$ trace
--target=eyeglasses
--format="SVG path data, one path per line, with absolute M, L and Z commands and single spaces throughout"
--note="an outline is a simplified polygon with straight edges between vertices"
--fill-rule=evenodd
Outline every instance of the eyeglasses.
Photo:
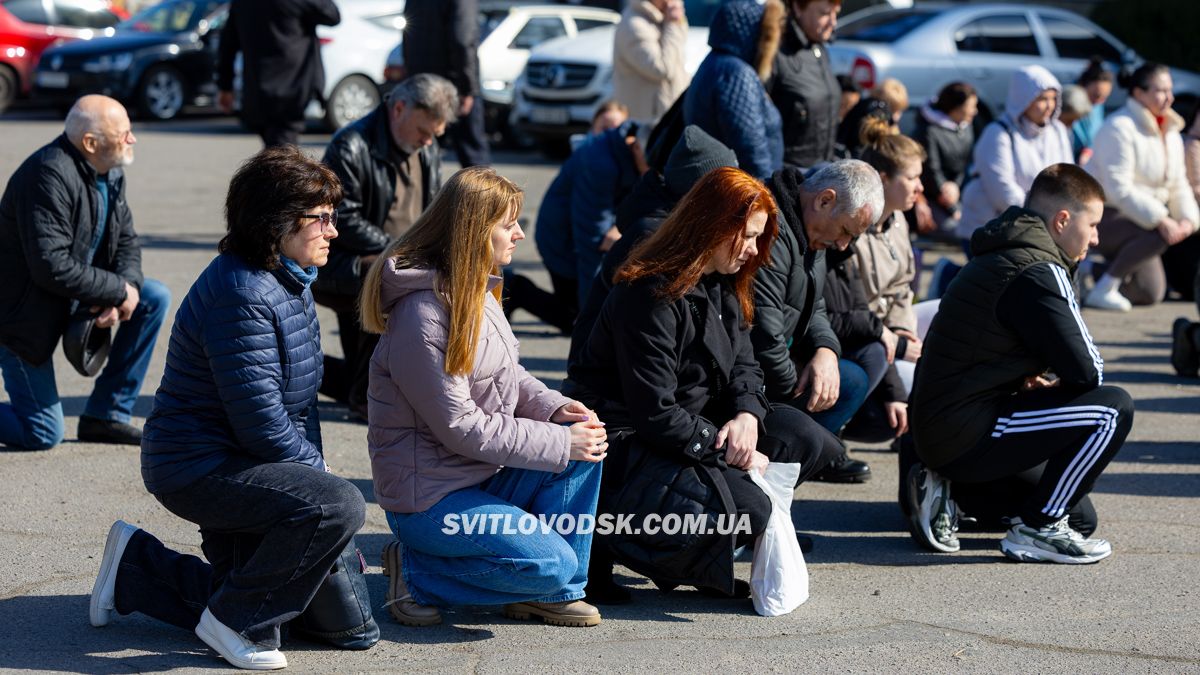
M 336 228 L 338 217 L 337 210 L 332 212 L 316 214 L 303 214 L 300 218 L 309 219 L 313 219 L 319 221 L 322 232 L 334 229 Z

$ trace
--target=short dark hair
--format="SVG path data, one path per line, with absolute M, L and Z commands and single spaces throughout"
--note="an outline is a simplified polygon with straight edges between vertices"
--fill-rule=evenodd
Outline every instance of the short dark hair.
M 325 204 L 338 205 L 343 195 L 340 181 L 329 168 L 306 155 L 294 145 L 265 148 L 241 165 L 231 180 L 225 206 L 227 234 L 219 243 L 218 251 L 236 253 L 253 266 L 273 270 L 280 266 L 280 247 L 284 238 L 302 227 L 301 218 L 308 210 Z
M 1169 74 L 1169 68 L 1163 64 L 1152 62 L 1146 62 L 1130 73 L 1123 71 L 1118 77 L 1118 84 L 1131 93 L 1135 89 L 1148 90 L 1152 79 L 1163 73 Z
M 965 82 L 952 82 L 942 88 L 931 105 L 933 109 L 946 115 L 963 105 L 971 98 L 977 98 L 977 92 L 973 86 Z
M 1046 217 L 1064 208 L 1070 211 L 1079 211 L 1086 203 L 1097 201 L 1104 202 L 1105 196 L 1103 189 L 1096 179 L 1075 164 L 1059 163 L 1050 166 L 1040 172 L 1036 177 L 1027 195 L 1025 207 Z
M 1105 66 L 1103 58 L 1099 56 L 1092 56 L 1088 65 L 1079 77 L 1077 84 L 1085 87 L 1095 82 L 1107 82 L 1112 83 L 1114 79 L 1112 72 L 1108 70 Z

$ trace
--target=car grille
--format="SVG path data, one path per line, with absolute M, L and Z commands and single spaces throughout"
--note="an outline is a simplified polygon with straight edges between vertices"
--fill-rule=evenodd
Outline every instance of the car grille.
M 599 95 L 588 96 L 582 98 L 560 99 L 555 99 L 538 96 L 525 93 L 524 97 L 528 102 L 541 105 L 560 105 L 564 106 L 575 105 L 591 105 L 596 103 L 601 99 Z
M 526 68 L 526 79 L 529 85 L 541 89 L 552 89 L 559 90 L 583 88 L 591 82 L 595 75 L 597 67 L 593 65 L 559 63 L 529 62 Z

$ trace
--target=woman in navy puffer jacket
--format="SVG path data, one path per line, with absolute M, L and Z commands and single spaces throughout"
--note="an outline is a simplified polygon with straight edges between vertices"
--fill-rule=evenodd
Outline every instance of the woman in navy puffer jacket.
M 319 329 L 309 286 L 328 257 L 329 241 L 337 236 L 335 207 L 343 195 L 337 177 L 326 168 L 291 146 L 264 150 L 245 163 L 232 179 L 226 203 L 228 234 L 219 245 L 220 254 L 196 280 L 180 307 L 171 334 L 165 372 L 144 431 L 141 471 L 147 488 L 171 512 L 198 525 L 207 562 L 169 550 L 150 534 L 118 520 L 111 529 L 90 604 L 92 625 L 106 625 L 116 613 L 140 612 L 191 630 L 229 662 L 240 668 L 269 669 L 286 667 L 287 660 L 279 650 L 281 624 L 302 614 L 364 518 L 364 500 L 354 485 L 329 473 L 322 456 L 315 398 L 323 371 Z
M 750 0 L 736 0 L 720 6 L 711 25 L 708 42 L 712 50 L 700 65 L 685 96 L 683 110 L 684 124 L 695 124 L 734 151 L 741 169 L 763 181 L 783 166 L 782 118 L 762 83 L 769 75 L 780 40 L 786 12 L 779 0 L 768 0 L 763 4 Z

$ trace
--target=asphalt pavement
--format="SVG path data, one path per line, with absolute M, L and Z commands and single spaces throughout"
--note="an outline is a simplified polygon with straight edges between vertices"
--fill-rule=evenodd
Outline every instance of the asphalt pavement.
M 446 612 L 443 626 L 402 628 L 387 616 L 379 554 L 391 535 L 372 494 L 365 427 L 348 421 L 345 407 L 321 400 L 327 459 L 335 472 L 356 484 L 368 499 L 367 523 L 357 540 L 371 566 L 367 577 L 383 639 L 368 652 L 342 652 L 299 641 L 284 646 L 293 671 L 578 672 L 1200 672 L 1200 381 L 1176 378 L 1168 363 L 1170 323 L 1177 315 L 1196 319 L 1196 305 L 1174 302 L 1122 315 L 1085 310 L 1084 315 L 1106 361 L 1106 382 L 1128 388 L 1137 403 L 1136 422 L 1128 441 L 1093 492 L 1102 535 L 1114 544 L 1111 559 L 1080 567 L 1011 563 L 997 551 L 998 534 L 965 534 L 960 554 L 929 554 L 911 541 L 896 503 L 897 459 L 883 446 L 852 446 L 852 456 L 870 462 L 875 476 L 864 485 L 805 484 L 796 492 L 793 520 L 816 539 L 808 560 L 812 599 L 787 617 L 757 617 L 749 600 L 714 600 L 687 589 L 662 594 L 640 576 L 618 569 L 618 579 L 634 586 L 634 604 L 606 609 L 598 628 L 558 628 L 506 619 L 494 608 L 464 608 Z M 141 616 L 123 617 L 101 630 L 89 626 L 86 607 L 108 527 L 116 517 L 137 524 L 181 551 L 199 554 L 197 528 L 167 512 L 141 485 L 138 449 L 80 443 L 72 439 L 91 384 L 71 370 L 59 352 L 55 358 L 67 422 L 66 442 L 51 451 L 0 453 L 0 669 L 70 672 L 210 671 L 226 666 L 192 634 Z M 261 146 L 224 117 L 199 117 L 172 123 L 135 124 L 137 160 L 128 170 L 127 191 L 143 247 L 144 275 L 167 283 L 175 306 L 214 254 L 223 229 L 223 200 L 229 179 L 238 164 Z M 0 177 L 4 182 L 29 154 L 61 132 L 61 122 L 37 112 L 19 111 L 0 118 Z M 553 386 L 563 378 L 568 341 L 519 311 L 513 321 L 527 369 Z M 526 216 L 532 219 L 557 166 L 535 156 L 497 153 L 497 169 L 527 189 Z M 171 320 L 167 320 L 135 414 L 145 417 L 161 377 Z M 520 247 L 515 266 L 548 287 L 531 238 Z M 339 352 L 334 315 L 320 309 L 325 350 Z M 304 136 L 305 148 L 319 156 L 329 136 Z M 750 563 L 738 563 L 738 575 L 748 580 Z

